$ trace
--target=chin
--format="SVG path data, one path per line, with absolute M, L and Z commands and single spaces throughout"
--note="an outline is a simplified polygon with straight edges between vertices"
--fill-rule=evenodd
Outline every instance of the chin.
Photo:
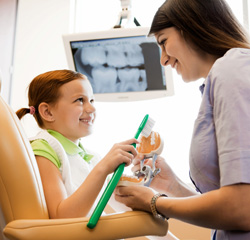
M 188 81 L 184 78 L 182 77 L 183 82 L 187 83 Z
M 197 80 L 197 78 L 188 77 L 182 76 L 183 81 L 186 83 L 192 82 Z
M 83 134 L 83 138 L 84 137 L 91 135 L 93 132 L 93 130 L 87 130 L 89 131 L 85 131 Z

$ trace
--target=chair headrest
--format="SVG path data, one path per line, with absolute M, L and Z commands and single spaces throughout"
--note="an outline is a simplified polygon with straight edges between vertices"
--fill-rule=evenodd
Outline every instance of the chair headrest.
M 0 92 L 1 94 L 1 90 L 2 80 L 2 73 L 0 68 Z
M 0 131 L 1 135 L 0 140 L 0 198 L 0 216 L 4 216 L 6 224 L 7 223 L 13 220 L 22 219 L 48 219 L 48 214 L 39 171 L 33 151 L 20 122 L 12 108 L 8 105 L 0 95 L 0 110 L 1 114 L 0 121 Z

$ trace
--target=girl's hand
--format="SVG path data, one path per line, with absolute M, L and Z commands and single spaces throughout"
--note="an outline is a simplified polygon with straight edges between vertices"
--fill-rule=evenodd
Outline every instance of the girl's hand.
M 148 187 L 140 186 L 130 186 L 126 187 L 117 187 L 115 190 L 115 197 L 116 201 L 117 201 L 124 204 L 128 207 L 132 208 L 134 210 L 141 210 L 151 212 L 150 204 L 152 198 L 155 194 L 154 190 Z
M 137 154 L 137 152 L 135 148 L 130 144 L 134 143 L 138 144 L 139 142 L 134 138 L 133 138 L 126 141 L 114 144 L 114 145 L 104 158 L 102 159 L 101 163 L 103 166 L 103 170 L 105 169 L 107 170 L 107 174 L 114 172 L 115 170 L 120 164 L 125 163 L 126 166 L 130 165 L 132 162 L 132 161 Z

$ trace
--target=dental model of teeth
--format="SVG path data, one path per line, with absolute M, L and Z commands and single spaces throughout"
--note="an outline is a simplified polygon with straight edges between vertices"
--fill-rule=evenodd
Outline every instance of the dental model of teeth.
M 147 137 L 141 135 L 139 140 L 140 144 L 138 144 L 136 148 L 139 154 L 140 153 L 141 153 L 145 155 L 145 158 L 147 158 L 151 157 L 155 154 L 160 155 L 162 152 L 164 143 L 163 140 L 158 132 L 156 132 L 152 131 L 150 135 Z
M 117 185 L 118 186 L 127 186 L 140 185 L 144 185 L 144 179 L 143 177 L 139 178 L 135 176 L 127 175 L 123 174 L 120 179 Z
M 164 143 L 162 138 L 161 138 L 159 133 L 152 131 L 150 135 L 147 137 L 140 135 L 139 142 L 141 143 L 136 146 L 138 153 L 142 153 L 145 157 L 146 158 L 153 157 L 155 160 L 158 154 L 159 156 L 162 152 Z M 124 186 L 139 185 L 143 185 L 147 183 L 147 177 L 149 176 L 142 175 L 138 179 L 138 176 L 125 175 L 123 174 L 118 183 L 117 186 Z M 141 166 L 141 173 L 143 173 L 143 166 Z M 153 172 L 155 170 L 154 166 L 153 168 Z

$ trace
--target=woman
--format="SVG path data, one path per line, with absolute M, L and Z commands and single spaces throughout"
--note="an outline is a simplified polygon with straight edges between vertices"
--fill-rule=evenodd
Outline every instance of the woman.
M 192 224 L 214 229 L 212 233 L 212 239 L 250 239 L 250 177 L 248 173 L 250 165 L 250 44 L 247 36 L 224 0 L 166 0 L 155 14 L 150 31 L 156 38 L 162 50 L 161 61 L 162 66 L 171 65 L 182 77 L 185 82 L 190 82 L 202 78 L 206 79 L 201 87 L 202 99 L 198 115 L 195 122 L 190 150 L 190 176 L 196 188 L 197 193 L 180 180 L 169 167 L 163 158 L 159 157 L 155 165 L 162 170 L 150 184 L 153 189 L 144 187 L 119 187 L 116 191 L 116 200 L 117 200 L 132 208 L 153 212 L 154 216 L 175 218 Z M 137 170 L 142 156 L 137 156 L 133 170 Z M 155 194 L 155 190 L 165 195 Z

